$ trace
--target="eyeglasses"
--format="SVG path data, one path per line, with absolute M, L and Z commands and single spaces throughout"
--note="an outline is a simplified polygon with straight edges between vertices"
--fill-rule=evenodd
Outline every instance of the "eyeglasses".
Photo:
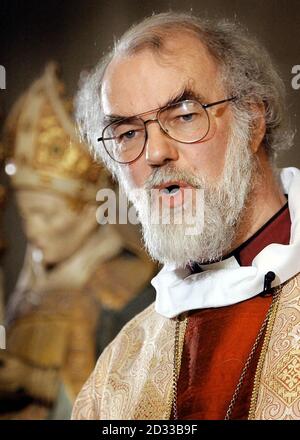
M 167 136 L 176 141 L 186 144 L 192 144 L 203 140 L 207 135 L 210 129 L 210 119 L 207 109 L 230 101 L 235 101 L 238 97 L 233 97 L 207 104 L 202 104 L 195 100 L 184 100 L 167 106 L 142 113 L 134 116 L 123 118 L 106 126 L 102 132 L 102 137 L 96 139 L 102 142 L 107 153 L 113 160 L 121 164 L 128 164 L 137 160 L 143 153 L 148 137 L 146 124 L 150 122 L 158 122 L 161 129 Z M 156 111 L 156 117 L 146 120 L 140 118 Z

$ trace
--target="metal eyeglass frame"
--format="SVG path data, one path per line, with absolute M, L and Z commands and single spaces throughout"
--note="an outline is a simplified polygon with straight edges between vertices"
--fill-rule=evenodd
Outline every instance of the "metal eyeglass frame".
M 229 98 L 217 101 L 212 103 L 204 104 L 194 99 L 190 100 L 185 100 L 181 101 L 159 108 L 158 108 L 141 113 L 140 114 L 122 118 L 118 121 L 114 121 L 103 128 L 102 132 L 102 136 L 96 139 L 98 142 L 102 141 L 105 150 L 111 159 L 120 164 L 130 164 L 134 162 L 140 158 L 144 152 L 148 137 L 148 133 L 145 125 L 149 122 L 158 122 L 161 129 L 168 137 L 178 142 L 185 144 L 191 144 L 196 143 L 200 141 L 206 137 L 210 129 L 210 119 L 208 114 L 207 109 L 217 105 L 232 101 L 233 102 L 237 100 L 237 95 Z M 197 104 L 200 104 L 205 111 L 208 121 L 208 127 L 206 133 L 200 138 L 194 141 L 183 142 L 173 138 L 163 126 L 159 118 L 160 113 L 173 106 L 181 104 L 187 102 L 197 102 Z M 141 120 L 144 125 L 145 135 L 145 139 L 144 144 L 140 152 L 136 158 L 129 161 L 119 161 L 113 157 L 108 150 L 105 145 L 105 140 L 112 140 L 117 137 L 104 138 L 104 133 L 112 124 L 120 123 L 125 120 L 133 118 L 137 118 Z M 156 112 L 156 117 L 152 119 L 144 120 L 140 117 L 154 112 Z

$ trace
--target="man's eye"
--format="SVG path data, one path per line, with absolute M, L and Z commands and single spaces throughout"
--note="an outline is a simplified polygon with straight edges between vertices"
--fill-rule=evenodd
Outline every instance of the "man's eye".
M 118 138 L 121 142 L 122 141 L 130 140 L 134 138 L 136 134 L 136 130 L 129 130 L 125 132 L 120 134 L 119 136 L 118 134 Z
M 193 120 L 195 115 L 194 113 L 189 113 L 191 114 L 187 114 L 179 116 L 180 119 L 186 122 L 189 122 Z
M 127 139 L 132 139 L 135 135 L 136 131 L 135 130 L 131 130 L 129 131 L 128 131 L 123 134 L 122 133 L 122 137 L 125 137 Z

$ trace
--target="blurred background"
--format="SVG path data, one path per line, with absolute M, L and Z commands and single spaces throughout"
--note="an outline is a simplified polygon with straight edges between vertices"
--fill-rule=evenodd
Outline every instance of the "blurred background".
M 42 75 L 47 64 L 54 60 L 60 67 L 62 80 L 65 86 L 67 95 L 71 98 L 75 95 L 81 71 L 91 69 L 127 28 L 149 14 L 169 11 L 191 11 L 198 15 L 214 18 L 228 18 L 242 23 L 260 40 L 269 51 L 283 78 L 287 89 L 288 105 L 286 110 L 290 116 L 292 128 L 296 131 L 300 124 L 300 88 L 293 87 L 293 67 L 300 64 L 300 0 L 175 0 L 171 1 L 163 0 L 63 0 L 34 1 L 0 0 L 0 42 L 1 46 L 0 63 L 6 69 L 6 89 L 0 91 L 0 129 L 17 100 Z M 94 284 L 89 284 L 87 292 L 101 303 L 102 316 L 100 324 L 95 321 L 92 331 L 96 328 L 99 336 L 106 328 L 106 336 L 96 340 L 98 354 L 119 328 L 133 315 L 153 299 L 146 286 L 157 269 L 138 248 L 136 238 L 132 238 L 130 231 L 126 231 L 121 244 L 111 235 L 116 251 L 112 260 L 103 264 Z M 0 376 L 0 413 L 24 411 L 23 418 L 45 418 L 68 417 L 70 410 L 70 389 L 80 388 L 80 381 L 70 375 L 60 376 L 59 407 L 51 408 L 52 416 L 48 413 L 51 397 L 42 394 L 49 391 L 45 383 L 50 384 L 48 376 L 42 379 L 39 391 L 23 383 L 27 366 L 10 363 L 24 357 L 22 337 L 25 332 L 23 322 L 21 331 L 14 327 L 14 347 L 19 340 L 20 352 L 15 352 L 16 358 L 0 360 L 0 365 L 5 367 Z M 0 235 L 0 263 L 3 279 L 0 283 L 6 303 L 13 292 L 21 294 L 24 289 L 31 290 L 26 286 L 16 287 L 20 272 L 27 264 L 24 258 L 28 245 L 20 214 L 20 203 L 4 172 L 3 163 L 0 167 L 0 219 L 2 231 Z M 296 132 L 294 147 L 279 158 L 279 166 L 300 166 L 300 134 Z M 8 382 L 5 368 L 14 371 L 14 367 L 22 372 L 19 386 L 14 389 L 15 398 L 1 393 Z M 125 267 L 123 275 L 111 286 L 106 282 L 112 278 L 121 265 Z M 90 302 L 82 307 L 80 296 L 77 308 L 70 319 L 72 329 L 72 318 L 78 320 L 77 311 L 86 308 L 88 314 L 91 306 Z M 141 273 L 141 278 L 136 286 L 130 285 L 128 273 Z M 40 307 L 44 300 L 39 299 L 35 306 L 39 317 L 44 313 Z M 31 405 L 36 395 L 47 406 Z M 53 371 L 48 351 L 45 355 L 47 369 Z M 34 348 L 28 345 L 28 355 L 32 364 Z M 36 323 L 35 315 L 30 322 L 34 335 Z M 33 201 L 25 193 L 25 208 Z M 114 304 L 110 292 L 118 292 L 117 299 Z M 53 108 L 47 108 L 48 112 L 53 122 Z M 58 101 L 61 86 L 55 85 Z M 103 287 L 101 292 L 95 292 L 96 284 Z M 0 324 L 3 319 L 0 306 Z M 61 202 L 49 200 L 49 204 Z M 62 124 L 58 119 L 54 124 Z M 126 292 L 121 288 L 126 284 Z M 140 299 L 135 301 L 141 291 Z M 72 347 L 73 352 L 80 349 Z M 47 303 L 42 307 L 50 308 Z M 146 268 L 142 275 L 142 268 Z M 110 250 L 111 245 L 106 243 Z

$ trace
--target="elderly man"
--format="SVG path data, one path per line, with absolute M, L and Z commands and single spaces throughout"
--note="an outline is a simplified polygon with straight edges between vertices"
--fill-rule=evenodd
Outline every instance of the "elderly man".
M 152 16 L 130 29 L 84 82 L 78 97 L 78 120 L 93 149 L 105 162 L 135 205 L 143 227 L 145 245 L 152 257 L 164 265 L 162 270 L 152 281 L 157 293 L 156 302 L 127 324 L 101 356 L 93 373 L 79 395 L 73 409 L 74 419 L 288 419 L 299 418 L 299 348 L 300 240 L 300 173 L 295 167 L 277 171 L 274 161 L 277 150 L 291 146 L 292 138 L 285 116 L 284 87 L 267 53 L 237 25 L 222 21 L 207 22 L 186 14 L 167 13 Z M 202 191 L 204 195 L 204 222 L 197 221 L 192 235 L 188 222 L 175 222 L 174 217 L 179 208 L 196 210 L 197 194 Z M 148 206 L 158 211 L 159 222 L 150 221 L 146 214 Z M 164 223 L 164 206 L 171 214 L 169 224 Z M 185 203 L 187 192 L 192 195 L 190 204 Z

